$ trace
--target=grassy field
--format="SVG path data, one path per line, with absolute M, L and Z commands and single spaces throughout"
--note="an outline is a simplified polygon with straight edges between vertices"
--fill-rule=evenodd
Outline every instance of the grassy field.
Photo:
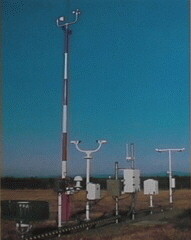
M 142 217 L 137 217 L 137 221 L 129 222 L 128 217 L 126 222 L 122 222 L 118 224 L 109 225 L 101 228 L 91 229 L 91 230 L 64 236 L 58 239 L 83 240 L 137 240 L 141 239 L 150 240 L 170 240 L 174 239 L 179 240 L 187 240 L 191 239 L 191 218 L 190 214 L 191 204 L 191 190 L 179 190 L 174 192 L 174 197 L 173 199 L 174 203 L 172 211 L 167 211 Z M 41 200 L 48 201 L 50 206 L 50 217 L 47 221 L 32 224 L 34 228 L 45 227 L 56 227 L 57 211 L 57 194 L 52 190 L 29 190 L 1 190 L 1 200 Z M 90 217 L 93 219 L 111 214 L 115 209 L 115 201 L 112 197 L 108 195 L 106 191 L 102 191 L 102 198 L 91 206 L 91 212 Z M 73 206 L 72 205 L 73 221 L 85 219 L 85 202 L 86 196 L 85 192 L 82 191 L 72 196 L 72 200 Z M 2 220 L 1 226 L 2 240 L 15 240 L 19 239 L 15 232 L 15 223 L 13 222 Z M 154 206 L 167 207 L 169 199 L 168 191 L 160 191 L 159 195 L 153 197 Z M 149 197 L 140 192 L 137 197 L 136 205 L 137 213 L 142 209 L 148 209 L 149 203 Z M 119 205 L 120 211 L 125 212 L 129 209 L 131 202 L 131 196 L 127 194 L 120 197 Z

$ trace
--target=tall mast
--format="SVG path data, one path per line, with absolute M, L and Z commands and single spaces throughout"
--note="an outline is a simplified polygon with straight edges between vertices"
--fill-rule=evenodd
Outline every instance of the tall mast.
M 68 149 L 68 103 L 69 99 L 68 94 L 68 87 L 69 81 L 68 81 L 69 53 L 69 36 L 70 36 L 72 32 L 69 27 L 77 22 L 80 12 L 78 9 L 72 12 L 75 16 L 75 17 L 74 21 L 65 23 L 65 17 L 60 17 L 57 21 L 57 26 L 62 28 L 61 29 L 65 32 L 64 47 L 64 68 L 63 89 L 63 98 L 62 103 L 63 107 L 62 126 L 62 179 L 64 182 L 65 189 L 62 191 L 58 193 L 58 227 L 62 227 L 62 222 L 67 221 L 70 215 L 70 194 L 66 193 L 66 185 L 65 180 L 67 176 L 67 171 Z

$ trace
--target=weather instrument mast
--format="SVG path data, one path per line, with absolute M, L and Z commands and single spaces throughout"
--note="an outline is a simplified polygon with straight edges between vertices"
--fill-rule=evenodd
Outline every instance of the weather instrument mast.
M 71 141 L 71 143 L 75 145 L 76 149 L 80 152 L 86 153 L 85 154 L 84 159 L 88 160 L 87 161 L 86 172 L 86 190 L 88 194 L 89 190 L 89 185 L 91 188 L 90 183 L 90 160 L 93 159 L 92 154 L 93 153 L 97 152 L 100 149 L 103 143 L 104 144 L 108 142 L 105 140 L 97 140 L 98 145 L 99 144 L 97 148 L 92 150 L 84 150 L 79 147 L 79 144 L 82 142 L 78 140 L 76 141 Z M 86 208 L 86 221 L 89 221 L 90 219 L 89 215 L 90 209 L 90 204 L 88 199 L 88 195 L 87 197 Z
M 76 10 L 72 12 L 75 16 L 74 21 L 69 22 L 65 22 L 65 17 L 62 16 L 57 19 L 57 26 L 61 28 L 64 32 L 65 33 L 64 48 L 64 69 L 63 90 L 63 107 L 62 128 L 62 179 L 65 180 L 67 176 L 67 170 L 68 150 L 68 131 L 67 133 L 68 127 L 68 99 L 69 101 L 68 94 L 68 75 L 69 69 L 68 71 L 69 65 L 69 60 L 68 62 L 69 56 L 69 40 L 70 40 L 69 36 L 71 35 L 72 31 L 70 30 L 70 26 L 76 23 L 78 20 L 80 13 L 79 9 L 76 9 Z M 65 209 L 63 208 L 62 199 L 65 195 L 65 191 L 64 193 L 59 193 L 58 200 L 58 227 L 61 227 L 63 212 Z
M 169 158 L 169 171 L 167 172 L 169 175 L 169 202 L 172 206 L 173 200 L 172 193 L 173 195 L 172 189 L 173 187 L 172 182 L 173 184 L 172 177 L 172 158 L 171 156 L 172 152 L 182 152 L 186 149 L 184 148 L 179 148 L 175 149 L 177 148 L 170 149 L 172 148 L 166 149 L 158 149 L 158 148 L 154 150 L 160 153 L 164 152 L 168 152 Z

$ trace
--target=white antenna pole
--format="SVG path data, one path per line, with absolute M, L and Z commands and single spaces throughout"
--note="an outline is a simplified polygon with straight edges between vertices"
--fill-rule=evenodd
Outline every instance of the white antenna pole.
M 131 168 L 134 169 L 135 167 L 135 160 L 134 147 L 134 143 L 129 143 L 131 144 L 126 144 L 126 159 L 127 161 L 131 161 Z
M 131 143 L 130 145 L 131 151 L 132 165 L 132 169 L 136 168 L 135 167 L 135 162 L 134 149 L 134 143 Z
M 128 144 L 126 144 L 126 160 L 128 160 Z

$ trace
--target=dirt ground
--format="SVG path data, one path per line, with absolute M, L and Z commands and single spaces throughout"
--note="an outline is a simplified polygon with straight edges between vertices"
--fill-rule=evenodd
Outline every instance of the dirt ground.
M 129 219 L 125 222 L 114 224 L 104 227 L 78 233 L 61 237 L 58 239 L 83 240 L 111 240 L 137 240 L 141 239 L 150 240 L 168 240 L 166 239 L 187 240 L 191 239 L 191 218 L 190 214 L 191 204 L 191 189 L 184 190 L 176 190 L 173 195 L 173 210 L 167 213 L 163 213 L 153 214 L 145 218 L 138 217 L 139 219 L 129 222 Z M 57 213 L 57 194 L 52 190 L 1 190 L 1 200 L 41 200 L 49 202 L 50 216 L 48 220 L 43 222 L 34 223 L 32 228 L 47 227 L 56 227 Z M 94 219 L 108 215 L 115 211 L 115 201 L 106 191 L 102 191 L 102 196 L 100 200 L 91 204 L 90 218 Z M 83 220 L 85 216 L 85 207 L 86 193 L 82 191 L 71 196 L 72 204 L 73 221 L 79 220 Z M 1 228 L 2 240 L 15 240 L 19 239 L 15 231 L 15 222 L 4 220 L 1 221 Z M 168 204 L 169 198 L 168 191 L 160 191 L 159 194 L 153 197 L 153 203 L 155 207 L 159 207 L 159 209 L 164 209 L 170 205 Z M 149 208 L 149 196 L 146 196 L 141 192 L 137 194 L 136 205 L 137 216 L 141 210 Z M 131 195 L 126 194 L 119 197 L 119 208 L 121 212 L 127 212 L 131 204 Z

